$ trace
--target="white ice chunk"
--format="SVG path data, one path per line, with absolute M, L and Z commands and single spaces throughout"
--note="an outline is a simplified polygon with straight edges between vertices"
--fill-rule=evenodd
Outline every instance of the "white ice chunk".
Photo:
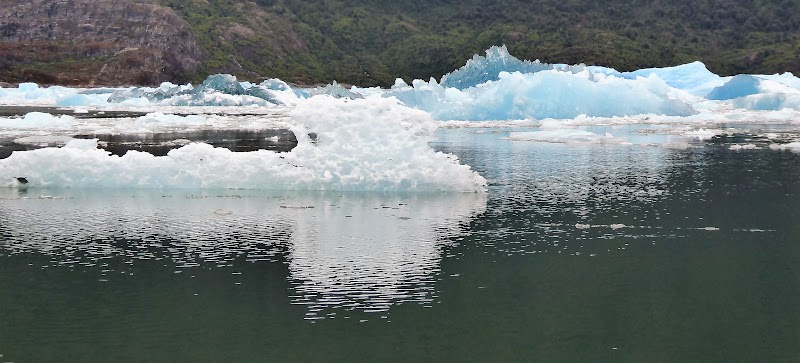
M 456 156 L 434 151 L 428 145 L 437 126 L 427 113 L 402 106 L 392 99 L 354 100 L 338 100 L 323 95 L 301 102 L 290 114 L 296 124 L 292 127 L 299 144 L 291 152 L 279 153 L 263 150 L 252 152 L 236 152 L 199 143 L 192 143 L 169 152 L 167 156 L 157 157 L 145 152 L 130 151 L 120 158 L 97 147 L 97 140 L 72 140 L 63 148 L 48 148 L 13 153 L 9 158 L 0 160 L 0 182 L 10 186 L 15 177 L 25 176 L 29 186 L 77 187 L 205 188 L 222 189 L 231 188 L 297 190 L 382 191 L 451 191 L 470 192 L 483 191 L 487 181 L 466 165 L 460 164 Z M 316 133 L 317 142 L 312 142 L 309 133 Z M 168 116 L 150 115 L 150 117 L 172 119 Z M 183 123 L 187 118 L 175 119 Z
M 702 129 L 693 130 L 685 132 L 683 135 L 688 137 L 695 138 L 702 141 L 705 140 L 710 139 L 715 136 L 719 135 L 724 132 L 721 130 L 707 129 L 700 128 Z
M 67 115 L 55 116 L 47 113 L 37 112 L 32 112 L 27 114 L 22 118 L 0 118 L 0 129 L 4 128 L 13 129 L 26 129 L 49 128 L 70 128 L 75 120 L 73 117 Z
M 800 141 L 796 142 L 793 142 L 785 144 L 772 144 L 770 145 L 770 149 L 775 150 L 786 150 L 796 152 L 800 152 Z

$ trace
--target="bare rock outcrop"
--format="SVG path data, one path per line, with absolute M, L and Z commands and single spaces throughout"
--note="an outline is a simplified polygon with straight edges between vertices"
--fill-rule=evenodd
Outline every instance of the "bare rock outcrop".
M 153 84 L 167 80 L 182 80 L 198 71 L 206 58 L 205 52 L 187 23 L 171 9 L 146 0 L 5 0 L 0 10 L 0 80 L 9 82 L 32 81 L 47 84 L 98 85 L 109 84 Z

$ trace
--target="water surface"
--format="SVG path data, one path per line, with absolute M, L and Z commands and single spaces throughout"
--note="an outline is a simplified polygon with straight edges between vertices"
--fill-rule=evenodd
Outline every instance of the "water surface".
M 8 189 L 0 192 L 0 360 L 9 361 L 368 361 L 796 361 L 800 359 L 800 211 L 800 154 L 766 149 L 731 151 L 725 142 L 694 143 L 688 150 L 636 145 L 572 145 L 507 141 L 508 129 L 452 129 L 440 131 L 436 149 L 456 154 L 490 181 L 487 194 L 375 194 L 331 192 L 76 190 Z

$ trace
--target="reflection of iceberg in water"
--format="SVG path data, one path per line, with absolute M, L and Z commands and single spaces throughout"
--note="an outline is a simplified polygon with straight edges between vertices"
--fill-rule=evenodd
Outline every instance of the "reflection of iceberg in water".
M 0 210 L 3 238 L 0 242 L 0 249 L 11 253 L 38 252 L 51 255 L 54 265 L 69 266 L 93 266 L 108 258 L 123 258 L 129 263 L 136 260 L 171 259 L 178 268 L 197 266 L 202 263 L 221 265 L 231 263 L 240 258 L 250 261 L 266 260 L 273 261 L 285 251 L 285 244 L 291 232 L 291 224 L 267 213 L 261 206 L 265 199 L 244 198 L 236 194 L 204 196 L 150 192 L 119 192 L 111 195 L 99 192 L 37 189 L 37 194 L 28 197 L 23 191 L 2 190 L 0 196 L 3 201 Z M 42 196 L 38 192 L 44 192 L 52 196 Z
M 384 196 L 370 199 L 345 197 L 336 206 L 328 206 L 314 214 L 298 213 L 297 227 L 292 236 L 292 246 L 289 254 L 291 279 L 295 280 L 293 302 L 309 305 L 308 319 L 323 318 L 328 308 L 374 312 L 384 311 L 394 304 L 406 302 L 430 303 L 435 296 L 433 286 L 447 240 L 467 233 L 467 223 L 485 210 L 486 195 L 482 193 L 463 194 L 423 194 L 411 196 Z
M 485 210 L 486 193 L 360 194 L 322 193 L 268 194 L 252 191 L 203 192 L 199 194 L 132 191 L 95 192 L 76 190 L 36 190 L 36 195 L 27 195 L 25 189 L 0 189 L 0 255 L 35 253 L 51 256 L 49 267 L 77 268 L 95 266 L 104 268 L 99 280 L 114 283 L 142 260 L 163 260 L 177 269 L 216 268 L 238 269 L 248 263 L 289 263 L 289 276 L 275 276 L 290 280 L 292 303 L 309 305 L 309 317 L 314 318 L 319 310 L 337 307 L 362 311 L 381 311 L 396 303 L 413 302 L 425 303 L 434 298 L 433 285 L 446 241 L 467 232 L 466 224 Z

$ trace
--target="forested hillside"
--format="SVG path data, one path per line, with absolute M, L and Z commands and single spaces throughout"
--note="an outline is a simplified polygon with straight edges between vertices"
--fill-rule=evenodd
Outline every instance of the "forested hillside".
M 196 73 L 166 72 L 175 81 L 197 80 L 209 73 L 230 73 L 245 79 L 276 77 L 302 84 L 325 83 L 335 80 L 360 85 L 389 85 L 398 77 L 408 79 L 438 77 L 462 65 L 470 57 L 493 45 L 506 44 L 514 56 L 548 62 L 597 64 L 625 70 L 647 67 L 672 65 L 697 60 L 705 62 L 712 71 L 722 74 L 749 73 L 800 72 L 800 4 L 793 0 L 609 0 L 605 1 L 575 0 L 430 0 L 260 0 L 248 1 L 226 0 L 150 0 L 173 11 L 185 20 L 202 50 L 196 60 L 202 63 Z M 17 82 L 25 67 L 35 66 L 23 63 L 6 65 L 5 77 Z

